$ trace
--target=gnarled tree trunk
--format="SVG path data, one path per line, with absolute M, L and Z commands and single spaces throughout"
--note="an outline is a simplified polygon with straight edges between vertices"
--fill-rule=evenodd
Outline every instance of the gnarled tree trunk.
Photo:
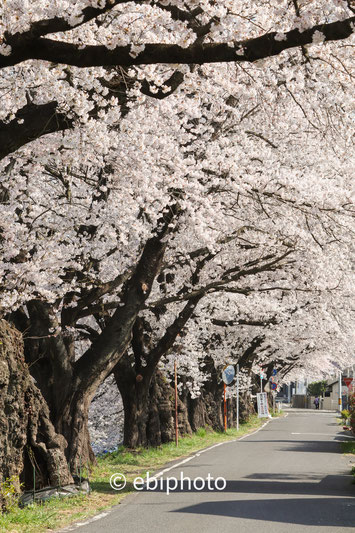
M 75 362 L 74 347 L 74 340 L 70 337 L 65 337 L 61 334 L 49 335 L 48 331 L 54 327 L 50 306 L 45 302 L 32 300 L 27 305 L 28 316 L 20 310 L 14 313 L 11 317 L 18 328 L 24 332 L 24 347 L 25 359 L 30 367 L 31 374 L 42 394 L 48 407 L 50 419 L 57 433 L 63 436 L 68 444 L 66 448 L 66 458 L 71 467 L 72 473 L 76 471 L 78 464 L 91 463 L 95 462 L 95 457 L 91 447 L 88 426 L 88 411 L 91 399 L 90 392 L 74 385 L 74 366 Z
M 175 402 L 174 389 L 160 370 L 156 369 L 150 380 L 145 381 L 140 374 L 136 375 L 131 366 L 128 359 L 124 358 L 116 365 L 114 372 L 117 385 L 121 395 L 124 407 L 124 445 L 131 448 L 142 446 L 158 446 L 163 443 L 175 440 L 175 426 L 174 422 L 175 410 Z M 179 398 L 178 403 L 178 427 L 180 435 L 191 433 L 191 427 L 189 423 L 187 408 Z
M 24 483 L 25 488 L 33 487 L 35 470 L 36 489 L 50 484 L 51 486 L 73 482 L 65 457 L 66 441 L 62 435 L 57 434 L 50 418 L 48 407 L 40 391 L 35 385 L 24 359 L 22 335 L 4 320 L 0 320 L 0 481 L 13 476 L 20 476 L 20 480 Z

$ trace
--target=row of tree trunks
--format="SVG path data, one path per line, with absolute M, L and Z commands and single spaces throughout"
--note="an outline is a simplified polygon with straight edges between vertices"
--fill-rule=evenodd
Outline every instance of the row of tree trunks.
M 48 406 L 40 391 L 34 383 L 24 359 L 22 335 L 5 321 L 0 319 L 0 481 L 13 477 L 19 477 L 25 488 L 33 488 L 34 480 L 37 488 L 49 485 L 55 486 L 74 482 L 66 461 L 65 452 L 67 443 L 63 435 L 57 433 L 51 421 Z
M 115 379 L 122 398 L 124 409 L 124 445 L 130 448 L 134 448 L 142 446 L 157 446 L 166 442 L 173 441 L 175 437 L 175 395 L 173 386 L 160 370 L 156 369 L 149 381 L 141 374 L 137 374 L 131 360 L 125 356 L 116 366 L 114 372 Z M 223 416 L 223 384 L 218 381 L 212 358 L 206 361 L 210 366 L 210 380 L 204 384 L 198 397 L 192 398 L 187 384 L 183 378 L 182 392 L 178 397 L 178 429 L 180 435 L 190 434 L 201 427 L 209 427 L 220 432 L 224 429 Z M 254 412 L 254 407 L 249 395 L 245 392 L 240 394 L 239 403 L 240 422 L 246 421 Z M 236 427 L 236 398 L 230 398 L 227 402 L 227 417 L 228 427 Z
M 196 398 L 192 399 L 188 392 L 185 396 L 185 401 L 188 407 L 188 418 L 193 431 L 197 431 L 198 428 L 207 426 L 217 431 L 222 431 L 224 428 L 224 415 L 223 392 L 223 385 L 215 388 L 215 393 L 202 389 L 200 396 Z M 248 393 L 241 393 L 239 397 L 239 423 L 247 421 L 251 415 L 255 414 L 255 409 Z M 227 408 L 227 428 L 236 427 L 236 397 L 231 398 L 227 398 L 226 406 Z
M 27 487 L 33 486 L 33 468 L 38 486 L 63 484 L 73 481 L 66 461 L 72 457 L 80 458 L 81 462 L 94 461 L 87 425 L 87 413 L 91 398 L 87 391 L 82 391 L 80 387 L 74 390 L 71 402 L 63 402 L 66 383 L 59 387 L 57 398 L 53 393 L 62 376 L 71 370 L 67 367 L 62 368 L 59 361 L 54 361 L 60 350 L 65 350 L 70 361 L 71 344 L 58 344 L 61 340 L 43 335 L 49 328 L 36 304 L 33 312 L 38 321 L 32 320 L 31 327 L 27 332 L 27 347 L 35 377 L 31 376 L 24 360 L 22 336 L 2 320 L 2 353 L 0 368 L 0 405 L 3 415 L 1 419 L 1 451 L 1 474 L 4 479 L 22 472 L 22 479 Z M 115 367 L 114 373 L 123 401 L 125 413 L 124 444 L 132 448 L 140 446 L 156 446 L 173 440 L 175 436 L 175 398 L 173 386 L 159 369 L 145 375 L 137 374 L 130 358 L 125 355 Z M 222 402 L 223 386 L 218 380 L 212 359 L 206 360 L 210 373 L 210 380 L 203 385 L 199 398 L 191 398 L 186 382 L 178 399 L 178 427 L 180 435 L 186 435 L 199 428 L 208 426 L 216 430 L 223 430 L 223 406 Z M 251 414 L 252 409 L 247 400 L 240 397 L 241 421 Z M 235 425 L 235 402 L 229 400 L 228 416 L 229 426 Z M 34 383 L 36 377 L 46 398 Z M 70 455 L 66 454 L 68 438 L 70 442 Z M 52 354 L 52 365 L 48 365 L 48 354 Z M 74 432 L 77 439 L 71 438 Z

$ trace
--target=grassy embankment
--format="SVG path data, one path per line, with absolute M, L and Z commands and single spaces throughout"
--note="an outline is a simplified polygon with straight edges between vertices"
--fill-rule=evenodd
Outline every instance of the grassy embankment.
M 217 443 L 232 440 L 240 437 L 255 430 L 265 421 L 254 416 L 247 423 L 241 424 L 239 431 L 235 429 L 228 429 L 226 433 L 213 431 L 201 428 L 195 434 L 181 438 L 178 447 L 173 443 L 168 443 L 156 448 L 129 450 L 121 447 L 116 451 L 99 458 L 96 466 L 91 469 L 90 476 L 91 494 L 55 499 L 43 504 L 32 504 L 23 509 L 15 507 L 8 513 L 0 515 L 0 531 L 10 533 L 39 533 L 63 527 L 75 521 L 84 520 L 117 504 L 128 494 L 133 492 L 133 479 L 138 476 L 145 476 L 147 472 L 151 474 L 170 461 L 187 456 L 197 451 Z M 127 484 L 123 491 L 117 492 L 111 488 L 109 482 L 111 475 L 118 472 L 124 474 L 127 479 Z M 84 470 L 83 477 L 88 474 Z
M 342 447 L 342 450 L 344 454 L 350 454 L 355 456 L 355 440 L 351 441 L 346 441 L 341 443 Z
M 353 441 L 346 441 L 341 443 L 343 453 L 351 456 L 353 460 L 352 462 L 355 462 L 355 440 L 351 440 Z M 354 477 L 353 483 L 355 484 L 355 466 L 352 466 L 351 471 L 351 473 Z

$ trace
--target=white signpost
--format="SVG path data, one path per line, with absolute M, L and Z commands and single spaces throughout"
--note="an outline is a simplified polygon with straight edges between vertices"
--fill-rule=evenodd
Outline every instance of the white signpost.
M 269 418 L 270 416 L 268 408 L 267 394 L 268 393 L 265 392 L 261 393 L 257 393 L 257 401 L 258 417 L 261 418 Z

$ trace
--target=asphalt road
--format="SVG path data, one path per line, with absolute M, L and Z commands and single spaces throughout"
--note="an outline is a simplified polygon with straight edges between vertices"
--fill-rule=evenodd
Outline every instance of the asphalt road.
M 189 490 L 186 480 L 183 490 L 175 490 L 166 495 L 167 481 L 160 490 L 140 492 L 126 498 L 123 503 L 101 518 L 75 528 L 78 533 L 116 533 L 120 532 L 163 533 L 210 533 L 218 531 L 225 533 L 304 533 L 335 533 L 355 531 L 355 486 L 349 473 L 349 459 L 341 454 L 339 441 L 344 439 L 332 413 L 298 411 L 289 413 L 286 418 L 274 419 L 258 432 L 241 440 L 223 444 L 201 453 L 182 465 L 178 465 L 164 474 L 164 478 L 174 477 L 180 480 L 181 471 L 184 477 L 210 479 L 210 487 L 215 487 L 212 478 L 223 477 L 228 481 L 224 490 L 208 490 L 206 481 L 204 490 Z M 202 484 L 201 480 L 196 482 L 199 488 Z M 170 486 L 174 486 L 174 481 L 169 481 Z

